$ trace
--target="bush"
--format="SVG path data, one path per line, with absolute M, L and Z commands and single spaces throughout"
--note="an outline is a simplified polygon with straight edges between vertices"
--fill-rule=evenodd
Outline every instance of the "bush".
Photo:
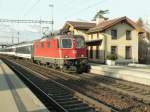
M 118 57 L 114 54 L 111 54 L 106 57 L 108 61 L 109 60 L 116 60 L 117 58 Z

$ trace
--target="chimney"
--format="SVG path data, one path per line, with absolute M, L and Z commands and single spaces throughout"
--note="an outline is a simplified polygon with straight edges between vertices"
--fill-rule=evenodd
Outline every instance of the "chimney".
M 106 20 L 104 19 L 106 18 L 96 18 L 96 25 L 98 25 Z

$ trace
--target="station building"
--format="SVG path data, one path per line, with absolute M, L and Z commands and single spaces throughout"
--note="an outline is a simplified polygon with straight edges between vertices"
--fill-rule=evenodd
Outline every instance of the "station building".
M 137 26 L 137 24 L 127 17 L 119 17 L 121 18 L 117 18 L 110 20 L 105 20 L 100 18 L 98 19 L 94 22 L 85 22 L 71 21 L 67 21 L 64 26 L 63 29 L 63 31 L 68 32 L 79 35 L 83 35 L 85 38 L 87 46 L 87 50 L 88 58 L 91 62 L 101 63 L 105 63 L 106 59 L 107 56 L 111 54 L 116 54 L 118 59 L 115 61 L 118 63 L 125 63 L 134 62 L 138 63 L 139 59 L 138 53 L 139 51 L 139 33 L 144 31 L 144 30 Z

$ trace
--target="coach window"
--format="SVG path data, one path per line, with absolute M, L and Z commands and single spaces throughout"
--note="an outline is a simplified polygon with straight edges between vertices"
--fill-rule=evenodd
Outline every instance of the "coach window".
M 50 48 L 50 41 L 48 41 L 47 44 L 47 48 Z
M 44 42 L 41 43 L 41 48 L 44 48 Z

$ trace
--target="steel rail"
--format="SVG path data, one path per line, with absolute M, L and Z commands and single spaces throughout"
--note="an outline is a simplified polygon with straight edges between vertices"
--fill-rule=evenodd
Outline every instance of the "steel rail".
M 95 107 L 96 108 L 98 109 L 96 110 L 101 110 L 101 109 L 106 112 L 119 112 L 119 111 L 113 108 L 108 105 L 102 103 L 98 101 L 84 95 L 68 87 L 63 85 L 64 84 L 61 84 L 58 82 L 51 79 L 48 79 L 60 86 L 67 90 L 72 91 L 70 92 L 76 93 L 74 95 L 79 98 L 83 100 L 85 102 Z M 34 71 L 33 71 L 30 69 L 24 66 L 17 63 L 11 61 L 11 63 L 12 63 L 19 66 L 24 69 L 34 74 L 40 75 L 42 75 L 38 73 Z
M 40 88 L 33 82 L 28 78 L 21 72 L 17 69 L 15 68 L 16 67 L 11 65 L 12 63 L 13 62 L 9 63 L 11 62 L 7 60 L 3 60 L 9 67 L 15 71 L 15 73 L 19 74 L 20 76 L 21 74 L 22 79 L 28 82 L 29 85 L 33 88 L 35 88 L 33 89 L 39 92 L 37 93 L 43 94 L 41 95 L 47 98 L 47 102 L 48 100 L 52 106 L 53 105 L 58 112 L 69 112 L 60 105 L 52 98 L 48 95 Z

